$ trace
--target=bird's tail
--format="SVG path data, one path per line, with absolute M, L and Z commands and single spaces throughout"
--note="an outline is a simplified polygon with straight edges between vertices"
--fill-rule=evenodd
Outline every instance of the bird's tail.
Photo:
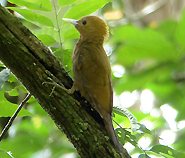
M 108 135 L 110 139 L 117 149 L 122 153 L 123 152 L 123 148 L 121 144 L 120 144 L 116 135 L 114 129 L 112 122 L 111 116 L 110 115 L 105 118 L 107 119 L 104 119 L 104 121 L 105 127 L 108 133 Z
M 108 135 L 110 139 L 117 149 L 119 150 L 123 157 L 127 158 L 131 158 L 131 157 L 128 153 L 126 149 L 124 148 L 123 147 L 119 142 L 114 130 L 112 122 L 111 115 L 109 115 L 106 120 L 104 118 L 104 121 L 105 127 L 108 133 Z

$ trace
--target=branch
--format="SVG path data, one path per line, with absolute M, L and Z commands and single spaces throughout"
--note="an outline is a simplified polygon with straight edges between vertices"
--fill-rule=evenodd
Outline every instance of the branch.
M 54 92 L 49 96 L 53 86 L 49 84 L 42 84 L 43 82 L 48 81 L 48 77 L 59 84 L 63 84 L 66 88 L 70 88 L 72 84 L 72 80 L 54 55 L 50 52 L 48 48 L 41 43 L 27 28 L 22 25 L 17 18 L 12 15 L 0 5 L 0 53 L 0 59 L 13 73 L 22 83 L 27 89 L 38 101 L 42 107 L 49 115 L 61 131 L 65 133 L 68 138 L 73 144 L 79 154 L 83 158 L 100 158 L 105 157 L 107 158 L 122 157 L 115 147 L 111 143 L 108 137 L 101 118 L 97 112 L 93 110 L 89 103 L 76 92 L 71 96 L 61 89 L 56 87 Z M 124 158 L 129 157 L 126 149 L 123 156 Z
M 9 120 L 2 132 L 0 136 L 0 141 L 1 141 L 11 126 L 13 122 L 22 108 L 29 99 L 30 99 L 31 95 L 30 92 L 26 97 L 21 103 L 13 115 Z

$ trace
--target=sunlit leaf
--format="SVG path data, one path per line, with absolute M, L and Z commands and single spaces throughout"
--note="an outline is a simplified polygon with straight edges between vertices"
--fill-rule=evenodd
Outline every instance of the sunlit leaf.
M 56 42 L 54 38 L 52 36 L 45 34 L 40 35 L 36 36 L 47 46 L 51 46 Z
M 15 4 L 19 6 L 24 6 L 28 8 L 28 9 L 35 10 L 47 11 L 51 11 L 52 10 L 52 6 L 50 1 L 48 0 L 38 0 L 40 1 L 36 0 L 9 0 L 10 3 Z
M 18 93 L 16 88 L 13 89 L 7 93 L 11 96 L 18 96 L 20 94 Z
M 15 11 L 22 15 L 23 17 L 29 21 L 36 22 L 37 22 L 45 26 L 54 27 L 53 22 L 48 18 L 40 14 L 38 14 L 29 10 L 25 9 L 21 9 L 13 7 L 7 7 L 7 8 Z
M 109 0 L 90 0 L 92 1 L 87 1 L 79 4 L 73 7 L 66 12 L 64 16 L 65 18 L 69 18 L 78 19 L 82 17 L 83 16 L 89 15 L 90 14 L 94 12 L 98 9 L 102 8 L 105 4 L 109 2 Z
M 38 37 L 41 35 L 41 38 L 42 38 L 42 35 L 49 35 L 52 38 L 46 37 L 49 38 L 49 39 L 46 40 L 48 40 L 51 41 L 51 43 L 54 43 L 52 42 L 54 38 L 55 41 L 60 42 L 60 40 L 59 40 L 59 32 L 55 29 L 53 27 L 48 27 L 48 26 L 42 26 L 42 29 L 41 30 L 37 30 L 36 31 L 34 30 L 32 31 L 34 34 L 35 35 Z M 45 41 L 45 39 L 42 40 Z M 53 38 L 53 39 L 50 39 Z M 47 41 L 46 42 L 47 42 Z
M 18 81 L 16 77 L 12 74 L 8 77 L 10 78 L 8 80 L 11 84 L 13 82 L 17 82 Z
M 75 39 L 80 37 L 80 36 L 77 30 L 73 27 L 73 28 L 66 30 L 64 37 L 64 39 Z M 70 25 L 70 24 L 69 23 L 69 25 Z
M 60 7 L 74 3 L 76 0 L 58 0 L 58 3 Z

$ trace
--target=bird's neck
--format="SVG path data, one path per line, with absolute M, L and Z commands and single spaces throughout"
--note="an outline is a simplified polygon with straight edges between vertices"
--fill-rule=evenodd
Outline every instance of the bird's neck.
M 88 42 L 89 43 L 101 45 L 103 46 L 104 41 L 104 37 L 96 36 L 86 37 L 88 36 L 80 36 L 79 42 L 78 43 Z

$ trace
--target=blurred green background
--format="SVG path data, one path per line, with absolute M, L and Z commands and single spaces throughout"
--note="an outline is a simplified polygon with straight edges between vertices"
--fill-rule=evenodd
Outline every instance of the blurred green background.
M 184 157 L 182 153 L 185 151 L 185 83 L 185 12 L 184 8 L 185 4 L 184 0 L 124 0 L 93 0 L 89 1 L 85 0 L 39 0 L 10 0 L 9 2 L 13 4 L 14 15 L 18 17 L 26 27 L 28 27 L 40 40 L 51 49 L 54 54 L 62 63 L 68 72 L 72 67 L 71 54 L 79 36 L 79 34 L 73 26 L 62 21 L 63 17 L 68 18 L 79 19 L 83 16 L 92 14 L 104 19 L 108 25 L 110 34 L 104 45 L 112 67 L 112 80 L 114 88 L 114 106 L 127 109 L 137 118 L 138 122 L 145 126 L 149 130 L 138 130 L 133 133 L 130 128 L 131 126 L 128 118 L 115 114 L 114 119 L 130 132 L 129 137 L 124 146 L 133 158 L 140 157 L 147 157 L 146 154 L 153 158 L 164 157 Z M 0 157 L 6 158 L 10 157 L 29 158 L 74 158 L 79 157 L 73 145 L 67 140 L 66 136 L 59 131 L 54 123 L 33 97 L 28 102 L 19 117 L 15 121 L 4 139 L 0 143 Z M 9 118 L 26 95 L 27 92 L 18 80 L 11 74 L 5 85 L 0 92 L 0 130 L 2 130 Z M 5 1 L 1 0 L 0 3 L 8 7 L 13 6 Z M 69 76 L 73 77 L 71 70 Z M 2 62 L 0 66 L 4 70 Z M 5 84 L 0 82 L 2 86 Z

